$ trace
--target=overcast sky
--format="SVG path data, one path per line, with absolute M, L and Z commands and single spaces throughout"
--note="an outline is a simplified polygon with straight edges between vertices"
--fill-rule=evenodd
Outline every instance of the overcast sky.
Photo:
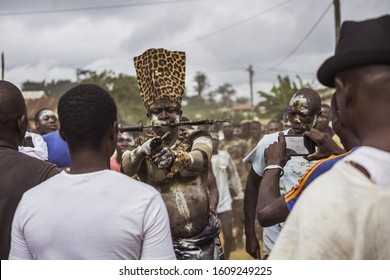
M 230 82 L 240 95 L 249 97 L 249 80 L 248 65 L 254 65 L 254 92 L 261 90 L 269 91 L 278 74 L 294 76 L 299 75 L 306 81 L 313 81 L 320 87 L 316 79 L 316 72 L 321 63 L 333 53 L 335 42 L 334 8 L 331 0 L 198 0 L 190 1 L 132 0 L 0 0 L 0 51 L 5 53 L 5 78 L 20 87 L 22 82 L 27 80 L 36 81 L 65 79 L 76 80 L 76 68 L 99 71 L 110 69 L 117 73 L 135 74 L 132 58 L 149 48 L 162 48 L 185 51 L 187 58 L 186 83 L 189 95 L 193 95 L 193 80 L 196 72 L 201 71 L 206 73 L 213 88 Z M 341 20 L 362 20 L 390 13 L 390 0 L 341 0 Z

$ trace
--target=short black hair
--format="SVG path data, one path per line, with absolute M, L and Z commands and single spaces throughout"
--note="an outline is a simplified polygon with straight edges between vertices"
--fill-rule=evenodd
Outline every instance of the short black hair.
M 283 125 L 280 119 L 272 118 L 274 119 L 270 119 L 267 124 L 274 123 L 278 123 L 282 125 Z
M 0 125 L 11 125 L 11 123 L 17 120 L 21 115 L 26 114 L 26 108 L 25 101 L 21 92 L 15 85 L 7 81 L 2 80 L 0 83 Z
M 58 106 L 58 111 L 59 119 L 61 124 L 60 128 L 61 134 L 65 136 L 67 142 L 70 150 L 75 151 L 80 148 L 90 147 L 91 149 L 99 151 L 102 140 L 108 131 L 117 120 L 117 108 L 115 102 L 109 93 L 99 86 L 92 84 L 84 84 L 73 87 L 60 98 Z
M 301 88 L 295 93 L 293 97 L 296 96 L 304 96 L 307 98 L 309 109 L 311 114 L 318 114 L 318 113 L 321 109 L 321 99 L 317 91 L 314 90 L 309 88 Z

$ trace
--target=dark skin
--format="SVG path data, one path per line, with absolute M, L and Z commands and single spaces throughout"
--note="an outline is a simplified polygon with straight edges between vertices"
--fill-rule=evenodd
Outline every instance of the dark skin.
M 252 122 L 250 125 L 250 131 L 249 133 L 251 137 L 252 138 L 257 141 L 259 141 L 261 139 L 262 135 L 261 127 L 261 123 L 256 122 Z
M 130 145 L 131 143 L 131 139 L 132 141 L 130 134 L 127 132 L 120 133 L 119 131 L 117 139 L 116 154 L 116 159 L 118 163 L 121 163 L 122 157 L 124 151 L 129 149 L 133 147 Z M 136 146 L 132 146 L 134 147 Z
M 115 122 L 112 127 L 108 130 L 106 134 L 103 138 L 101 142 L 100 146 L 98 150 L 93 149 L 87 146 L 83 147 L 79 147 L 76 149 L 69 147 L 70 154 L 72 159 L 72 165 L 68 173 L 73 174 L 78 174 L 94 172 L 106 169 L 110 169 L 110 158 L 116 148 L 117 136 L 118 133 L 117 122 Z M 66 136 L 60 127 L 60 134 L 62 138 L 66 141 L 67 135 Z
M 342 123 L 349 127 L 354 134 L 360 139 L 362 145 L 376 148 L 390 153 L 390 143 L 388 140 L 390 136 L 390 111 L 387 106 L 390 104 L 390 97 L 389 93 L 390 87 L 389 83 L 390 75 L 390 65 L 373 65 L 371 66 L 365 66 L 348 70 L 337 74 L 335 80 L 336 87 L 338 94 L 338 101 L 341 119 Z
M 227 122 L 222 124 L 222 129 L 224 136 L 225 139 L 228 140 L 232 140 L 234 137 L 234 126 L 230 123 Z
M 20 144 L 24 138 L 27 129 L 28 121 L 27 114 L 25 113 L 23 114 L 22 114 L 12 123 L 2 125 L 2 129 L 0 131 L 0 146 L 3 147 L 7 147 L 17 151 Z
M 225 259 L 229 259 L 232 248 L 233 242 L 233 224 L 231 223 L 227 223 L 229 224 L 224 223 L 223 225 L 222 223 L 222 231 L 224 238 L 224 249 Z M 213 145 L 213 154 L 218 154 L 218 150 L 219 140 L 216 134 L 214 138 L 214 136 L 212 137 Z M 215 182 L 215 186 L 217 189 L 216 180 Z M 215 177 L 213 174 L 214 179 L 215 181 Z M 218 188 L 217 191 L 218 193 Z
M 266 127 L 266 132 L 264 133 L 269 134 L 274 133 L 280 131 L 284 130 L 283 129 L 283 124 L 281 122 L 277 122 L 271 121 L 273 122 L 269 122 Z
M 39 115 L 39 122 L 35 122 L 37 132 L 39 132 L 39 134 L 44 135 L 50 132 L 55 131 L 58 129 L 58 122 L 57 117 L 53 111 L 49 110 L 43 110 Z
M 210 212 L 210 206 L 208 188 L 208 167 L 209 159 L 206 164 L 203 154 L 208 152 L 210 157 L 211 151 L 206 147 L 203 152 L 195 148 L 186 154 L 193 159 L 190 166 L 191 171 L 183 169 L 179 176 L 175 174 L 171 180 L 166 180 L 167 172 L 172 166 L 175 161 L 175 155 L 171 148 L 178 138 L 179 134 L 179 127 L 164 126 L 164 124 L 175 123 L 180 121 L 182 112 L 179 105 L 167 99 L 155 101 L 148 109 L 147 115 L 150 124 L 156 126 L 153 131 L 158 137 L 164 137 L 161 145 L 156 149 L 150 148 L 149 144 L 152 138 L 126 155 L 122 161 L 122 168 L 125 174 L 132 176 L 135 174 L 139 175 L 141 181 L 146 182 L 160 191 L 166 206 L 170 220 L 171 229 L 171 233 L 173 237 L 185 238 L 193 235 L 201 231 L 207 222 L 207 218 Z M 198 179 L 194 179 L 193 173 L 195 173 Z
M 244 203 L 245 223 L 246 245 L 246 250 L 253 258 L 258 259 L 260 258 L 260 249 L 259 242 L 256 235 L 254 223 L 255 219 L 259 193 L 259 188 L 263 178 L 256 173 L 252 167 L 248 176 L 245 190 Z M 290 102 L 288 112 L 288 117 L 291 124 L 291 128 L 287 134 L 302 134 L 306 131 L 310 130 L 314 125 L 317 117 L 320 113 L 320 100 L 314 97 L 312 93 L 306 93 L 295 94 Z M 277 177 L 279 180 L 280 169 Z M 276 173 L 277 171 L 273 170 L 269 170 Z
M 285 221 L 290 212 L 289 211 L 285 203 L 284 197 L 280 193 L 279 184 L 280 174 L 280 170 L 277 169 L 265 170 L 260 186 L 259 201 L 257 208 L 257 213 L 260 224 L 265 227 L 271 226 Z M 308 155 L 313 159 L 320 159 L 325 158 L 333 154 L 336 155 L 346 152 L 344 150 L 338 147 L 328 134 L 322 133 L 315 129 L 313 129 L 304 133 L 312 138 L 317 144 L 318 149 L 315 154 Z M 278 142 L 275 142 L 266 149 L 264 155 L 267 165 L 275 164 L 284 167 L 287 162 L 290 158 L 286 150 L 286 144 L 284 135 L 280 132 Z
M 18 151 L 18 147 L 24 139 L 28 124 L 27 109 L 23 103 L 24 108 L 24 112 L 23 112 L 15 119 L 9 123 L 0 125 L 1 129 L 0 130 L 0 147 L 3 147 Z M 53 168 L 47 175 L 45 179 L 48 179 L 62 171 L 58 168 Z M 18 110 L 15 108 L 6 108 L 12 110 Z
M 284 196 L 280 195 L 279 184 L 279 175 L 277 170 L 267 170 L 264 175 L 263 180 L 260 186 L 259 203 L 257 210 L 259 221 L 263 226 L 271 226 L 285 221 L 290 213 L 285 203 Z M 309 160 L 328 158 L 331 155 L 337 155 L 346 152 L 338 146 L 332 139 L 329 134 L 323 133 L 315 129 L 311 129 L 310 131 L 303 133 L 316 142 L 317 150 L 316 152 L 306 157 Z M 283 167 L 285 164 L 286 152 L 284 136 L 279 134 L 279 142 L 272 143 L 265 151 L 265 159 L 268 164 L 277 164 Z M 339 133 L 340 138 L 347 150 L 358 145 L 358 139 L 351 134 L 349 130 L 342 125 L 339 116 L 336 106 L 333 106 L 331 111 L 333 128 Z
M 261 211 L 265 206 L 272 203 L 275 198 L 284 198 L 280 194 L 279 184 L 280 176 L 280 169 L 269 169 L 265 171 L 260 186 L 259 198 L 257 208 L 257 213 L 260 224 L 265 227 L 270 225 L 263 222 L 263 215 L 264 215 Z M 284 134 L 281 132 L 279 133 L 278 142 L 273 143 L 265 150 L 264 155 L 265 161 L 267 165 L 278 165 L 284 167 L 287 162 L 291 157 L 286 150 L 286 143 Z M 272 218 L 282 223 L 284 216 L 288 210 L 284 203 L 284 205 L 277 205 L 273 207 L 272 212 Z
M 219 199 L 219 195 L 217 186 L 216 179 L 212 171 L 212 166 L 210 162 L 210 165 L 208 175 L 208 181 L 209 197 L 209 201 L 211 210 L 216 213 L 216 211 Z
M 322 132 L 326 132 L 326 130 L 329 126 L 330 120 L 330 110 L 328 107 L 324 106 L 322 106 L 321 109 L 321 115 L 318 119 L 315 128 Z
M 175 103 L 168 100 L 158 100 L 149 107 L 147 114 L 147 116 L 151 125 L 155 125 L 157 126 L 166 123 L 173 123 L 180 120 L 181 116 L 182 116 L 182 112 L 179 106 Z M 160 137 L 169 131 L 169 135 L 165 138 L 164 143 L 168 144 L 174 140 L 177 136 L 178 132 L 178 128 L 174 127 L 162 126 L 163 127 L 153 128 L 153 132 Z
M 241 135 L 240 133 L 241 138 L 246 139 L 244 140 L 248 140 L 250 138 L 251 134 L 251 123 L 245 123 L 241 125 Z

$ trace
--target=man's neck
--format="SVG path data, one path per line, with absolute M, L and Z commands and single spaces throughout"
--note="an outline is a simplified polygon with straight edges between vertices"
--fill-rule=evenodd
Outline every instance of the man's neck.
M 361 146 L 367 146 L 375 148 L 382 150 L 386 152 L 390 152 L 390 143 L 388 140 L 390 137 L 390 127 L 387 129 L 383 129 L 379 131 L 371 131 L 369 134 L 361 136 L 362 142 Z
M 87 150 L 80 150 L 76 152 L 71 152 L 72 163 L 72 167 L 70 169 L 69 173 L 74 174 L 89 173 L 99 171 L 106 169 L 110 169 L 110 159 L 105 156 L 101 153 L 95 151 Z
M 13 144 L 8 141 L 2 140 L 0 138 L 0 147 L 2 148 L 11 149 L 17 151 L 18 151 L 18 146 L 17 144 Z

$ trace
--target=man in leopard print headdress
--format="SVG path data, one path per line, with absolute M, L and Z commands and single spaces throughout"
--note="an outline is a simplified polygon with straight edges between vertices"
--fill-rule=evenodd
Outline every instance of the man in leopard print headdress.
M 134 150 L 125 152 L 122 159 L 122 171 L 129 176 L 137 175 L 141 180 L 153 186 L 160 191 L 168 211 L 174 247 L 177 259 L 223 259 L 223 254 L 219 237 L 219 225 L 215 214 L 210 209 L 207 180 L 212 152 L 212 142 L 210 137 L 206 132 L 163 125 L 179 122 L 182 114 L 181 107 L 181 102 L 185 89 L 185 52 L 171 51 L 163 49 L 150 49 L 133 59 L 136 71 L 141 98 L 147 110 L 147 114 L 150 124 L 156 127 L 153 130 L 154 135 Z

